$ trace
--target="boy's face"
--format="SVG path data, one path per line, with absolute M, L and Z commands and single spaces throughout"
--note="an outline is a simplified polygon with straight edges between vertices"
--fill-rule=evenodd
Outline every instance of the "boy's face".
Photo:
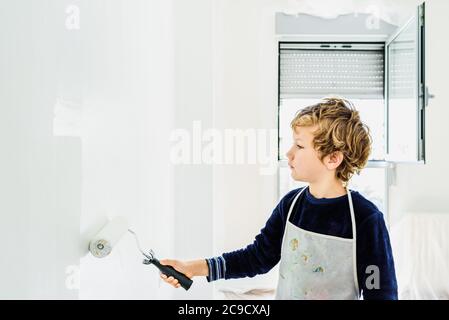
M 294 180 L 312 183 L 318 181 L 328 173 L 331 168 L 324 163 L 319 158 L 319 153 L 314 148 L 312 143 L 314 137 L 313 132 L 318 128 L 317 126 L 305 127 L 297 126 L 293 131 L 293 145 L 287 153 L 288 163 L 291 170 L 291 175 Z

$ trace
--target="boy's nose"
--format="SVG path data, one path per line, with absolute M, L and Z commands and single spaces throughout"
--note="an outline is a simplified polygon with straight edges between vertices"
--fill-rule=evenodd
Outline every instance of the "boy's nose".
M 291 158 L 291 154 L 292 148 L 291 148 L 287 151 L 286 155 L 289 160 Z

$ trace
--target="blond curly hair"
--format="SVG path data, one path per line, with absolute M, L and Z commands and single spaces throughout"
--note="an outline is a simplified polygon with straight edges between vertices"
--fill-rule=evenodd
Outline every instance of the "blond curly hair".
M 318 151 L 321 162 L 324 157 L 338 151 L 342 152 L 343 156 L 343 160 L 336 170 L 336 176 L 345 186 L 354 173 L 360 174 L 360 172 L 366 165 L 371 152 L 372 142 L 369 128 L 361 120 L 358 112 L 351 101 L 338 97 L 327 97 L 322 99 L 319 103 L 306 107 L 297 112 L 294 118 L 291 122 L 291 128 L 294 129 L 298 126 L 308 127 L 317 125 L 318 129 L 314 133 L 313 146 Z

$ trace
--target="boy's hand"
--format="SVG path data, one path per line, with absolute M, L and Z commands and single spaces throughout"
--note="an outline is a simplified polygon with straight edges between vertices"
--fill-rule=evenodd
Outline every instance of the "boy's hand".
M 195 276 L 208 276 L 208 268 L 206 260 L 203 259 L 199 260 L 188 261 L 184 261 L 169 259 L 163 259 L 159 261 L 163 265 L 167 265 L 171 266 L 176 270 L 182 273 L 191 279 Z M 178 280 L 172 277 L 173 276 L 168 277 L 164 274 L 160 272 L 160 277 L 166 282 L 176 288 L 180 287 Z

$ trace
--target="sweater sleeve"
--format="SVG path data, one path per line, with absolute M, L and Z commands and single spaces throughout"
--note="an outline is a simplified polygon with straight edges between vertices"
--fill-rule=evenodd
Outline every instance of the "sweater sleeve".
M 367 218 L 359 227 L 357 231 L 357 258 L 359 286 L 362 292 L 364 300 L 397 300 L 397 284 L 392 250 L 389 236 L 382 213 L 378 211 Z
M 272 213 L 265 225 L 252 243 L 244 248 L 222 254 L 220 260 L 218 257 L 207 259 L 210 270 L 207 280 L 212 281 L 220 279 L 227 279 L 249 277 L 253 277 L 257 275 L 266 273 L 270 270 L 280 261 L 282 240 L 284 232 L 289 204 L 298 191 L 297 189 L 290 192 L 281 200 Z M 215 272 L 212 270 L 225 270 L 225 272 Z

